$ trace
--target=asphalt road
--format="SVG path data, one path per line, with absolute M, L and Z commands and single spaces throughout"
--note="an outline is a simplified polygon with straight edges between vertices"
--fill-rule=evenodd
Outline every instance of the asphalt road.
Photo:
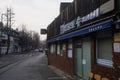
M 47 64 L 47 59 L 45 55 L 46 54 L 37 53 L 33 53 L 29 55 L 27 55 L 31 57 L 27 57 L 18 61 L 14 62 L 14 63 L 9 65 L 5 67 L 0 69 L 0 80 L 66 80 L 62 77 L 61 77 L 54 72 L 53 71 Z

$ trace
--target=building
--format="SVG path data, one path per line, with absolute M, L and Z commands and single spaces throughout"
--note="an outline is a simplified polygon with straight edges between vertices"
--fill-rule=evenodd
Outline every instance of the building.
M 71 76 L 75 75 L 79 77 L 81 77 L 85 80 L 88 80 L 88 72 L 90 72 L 90 71 L 94 74 L 98 74 L 102 77 L 106 77 L 110 80 L 119 80 L 120 78 L 120 28 L 120 1 L 118 0 L 74 0 L 70 5 L 66 6 L 66 8 L 60 12 L 60 13 L 56 18 L 56 19 L 49 24 L 47 28 L 47 40 L 49 51 L 48 56 L 48 60 L 50 65 L 53 65 L 67 73 L 71 75 Z
M 0 54 L 6 54 L 7 48 L 8 39 L 8 35 L 10 35 L 10 44 L 8 53 L 14 53 L 21 52 L 21 47 L 19 45 L 19 34 L 16 30 L 10 29 L 6 27 L 2 27 L 0 30 L 0 36 L 1 34 L 0 39 Z M 8 32 L 8 30 L 9 30 L 9 31 Z

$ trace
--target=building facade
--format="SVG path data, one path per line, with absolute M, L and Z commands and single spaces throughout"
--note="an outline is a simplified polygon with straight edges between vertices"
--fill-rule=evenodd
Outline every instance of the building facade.
M 21 47 L 19 45 L 19 34 L 16 30 L 10 29 L 9 28 L 10 32 L 6 29 L 9 29 L 6 27 L 2 27 L 0 30 L 0 54 L 6 54 L 7 48 L 8 39 L 8 35 L 10 35 L 10 44 L 8 53 L 16 53 L 21 52 Z M 9 32 L 9 33 L 8 34 L 8 32 Z
M 88 72 L 92 72 L 94 74 L 98 74 L 102 77 L 106 77 L 110 80 L 119 80 L 120 78 L 120 28 L 120 12 L 119 14 L 120 8 L 120 1 L 116 0 L 75 0 L 70 4 L 63 10 L 60 13 L 53 22 L 48 25 L 47 30 L 47 41 L 49 50 L 48 57 L 49 64 L 57 67 L 72 76 L 75 75 L 79 77 L 81 77 L 85 80 L 88 80 Z

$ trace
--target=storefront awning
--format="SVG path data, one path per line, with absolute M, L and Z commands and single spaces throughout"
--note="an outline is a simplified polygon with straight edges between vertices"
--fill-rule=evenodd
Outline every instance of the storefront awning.
M 66 39 L 79 36 L 85 34 L 93 32 L 107 28 L 111 27 L 111 26 L 113 19 L 109 19 L 104 21 L 103 21 L 90 26 L 83 28 L 73 32 L 59 36 L 55 38 L 48 40 L 47 43 L 49 43 L 57 41 Z

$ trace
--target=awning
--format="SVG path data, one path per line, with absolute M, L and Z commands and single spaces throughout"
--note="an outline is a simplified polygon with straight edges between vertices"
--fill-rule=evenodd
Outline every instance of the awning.
M 49 43 L 57 41 L 66 39 L 79 36 L 85 34 L 93 32 L 104 29 L 111 27 L 111 26 L 113 19 L 109 19 L 95 24 L 93 25 L 91 25 L 87 27 L 83 28 L 73 32 L 71 32 L 67 34 L 62 35 L 52 39 L 48 40 L 47 43 Z

